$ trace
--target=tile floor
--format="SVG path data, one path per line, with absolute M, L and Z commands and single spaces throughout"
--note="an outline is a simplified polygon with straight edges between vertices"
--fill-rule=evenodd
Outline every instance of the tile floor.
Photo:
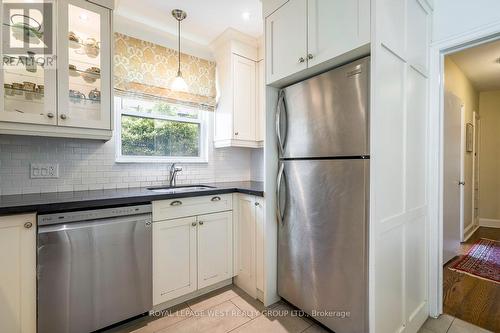
M 471 324 L 460 319 L 453 317 L 449 315 L 443 314 L 438 319 L 430 318 L 428 319 L 418 333 L 492 333 L 492 332 Z
M 293 313 L 294 309 L 281 301 L 265 309 L 262 303 L 251 298 L 238 288 L 230 286 L 210 293 L 167 310 L 150 316 L 144 317 L 104 332 L 109 333 L 224 333 L 228 332 L 235 333 L 325 333 L 329 332 L 308 318 L 298 316 Z M 486 333 L 490 332 L 448 315 L 443 315 L 438 319 L 429 319 L 418 333 Z

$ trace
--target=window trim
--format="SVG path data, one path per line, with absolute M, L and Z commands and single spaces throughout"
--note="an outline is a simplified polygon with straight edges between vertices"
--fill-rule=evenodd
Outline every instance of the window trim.
M 200 110 L 198 119 L 180 119 L 173 117 L 164 115 L 146 114 L 122 109 L 122 102 L 123 97 L 119 96 L 114 96 L 115 110 L 115 162 L 118 163 L 191 163 L 208 163 L 208 115 L 202 110 Z M 122 155 L 122 144 L 121 135 L 122 131 L 121 124 L 121 119 L 122 115 L 128 115 L 137 117 L 175 121 L 200 124 L 200 156 L 194 157 L 184 156 L 166 156 L 162 157 L 158 156 L 126 156 Z

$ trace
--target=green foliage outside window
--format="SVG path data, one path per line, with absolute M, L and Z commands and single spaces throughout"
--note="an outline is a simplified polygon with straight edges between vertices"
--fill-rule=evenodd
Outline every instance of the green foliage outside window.
M 121 121 L 122 155 L 127 156 L 179 156 L 194 157 L 199 156 L 200 150 L 200 125 L 197 123 L 191 123 L 168 120 L 147 118 L 126 115 L 122 115 Z M 154 111 L 165 115 L 177 116 L 177 112 L 168 107 Z

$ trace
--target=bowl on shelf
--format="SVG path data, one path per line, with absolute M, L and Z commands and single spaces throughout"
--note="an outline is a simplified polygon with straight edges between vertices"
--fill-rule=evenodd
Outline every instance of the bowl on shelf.
M 101 93 L 97 88 L 90 91 L 88 96 L 89 100 L 96 101 L 100 101 L 101 95 Z
M 87 56 L 91 58 L 95 58 L 99 55 L 100 47 L 100 42 L 96 41 L 96 39 L 92 38 L 87 38 L 84 43 L 84 50 Z
M 79 37 L 72 31 L 70 31 L 68 37 L 69 42 L 68 45 L 70 48 L 77 49 L 81 48 L 81 42 Z
M 88 83 L 94 83 L 100 76 L 100 68 L 96 67 L 90 67 L 81 74 L 83 79 Z

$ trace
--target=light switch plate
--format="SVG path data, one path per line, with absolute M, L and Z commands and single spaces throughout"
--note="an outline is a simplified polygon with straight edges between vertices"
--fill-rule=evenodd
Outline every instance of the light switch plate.
M 41 179 L 39 178 L 48 179 L 59 178 L 59 164 L 57 163 L 32 163 L 30 166 L 30 178 L 33 179 Z

